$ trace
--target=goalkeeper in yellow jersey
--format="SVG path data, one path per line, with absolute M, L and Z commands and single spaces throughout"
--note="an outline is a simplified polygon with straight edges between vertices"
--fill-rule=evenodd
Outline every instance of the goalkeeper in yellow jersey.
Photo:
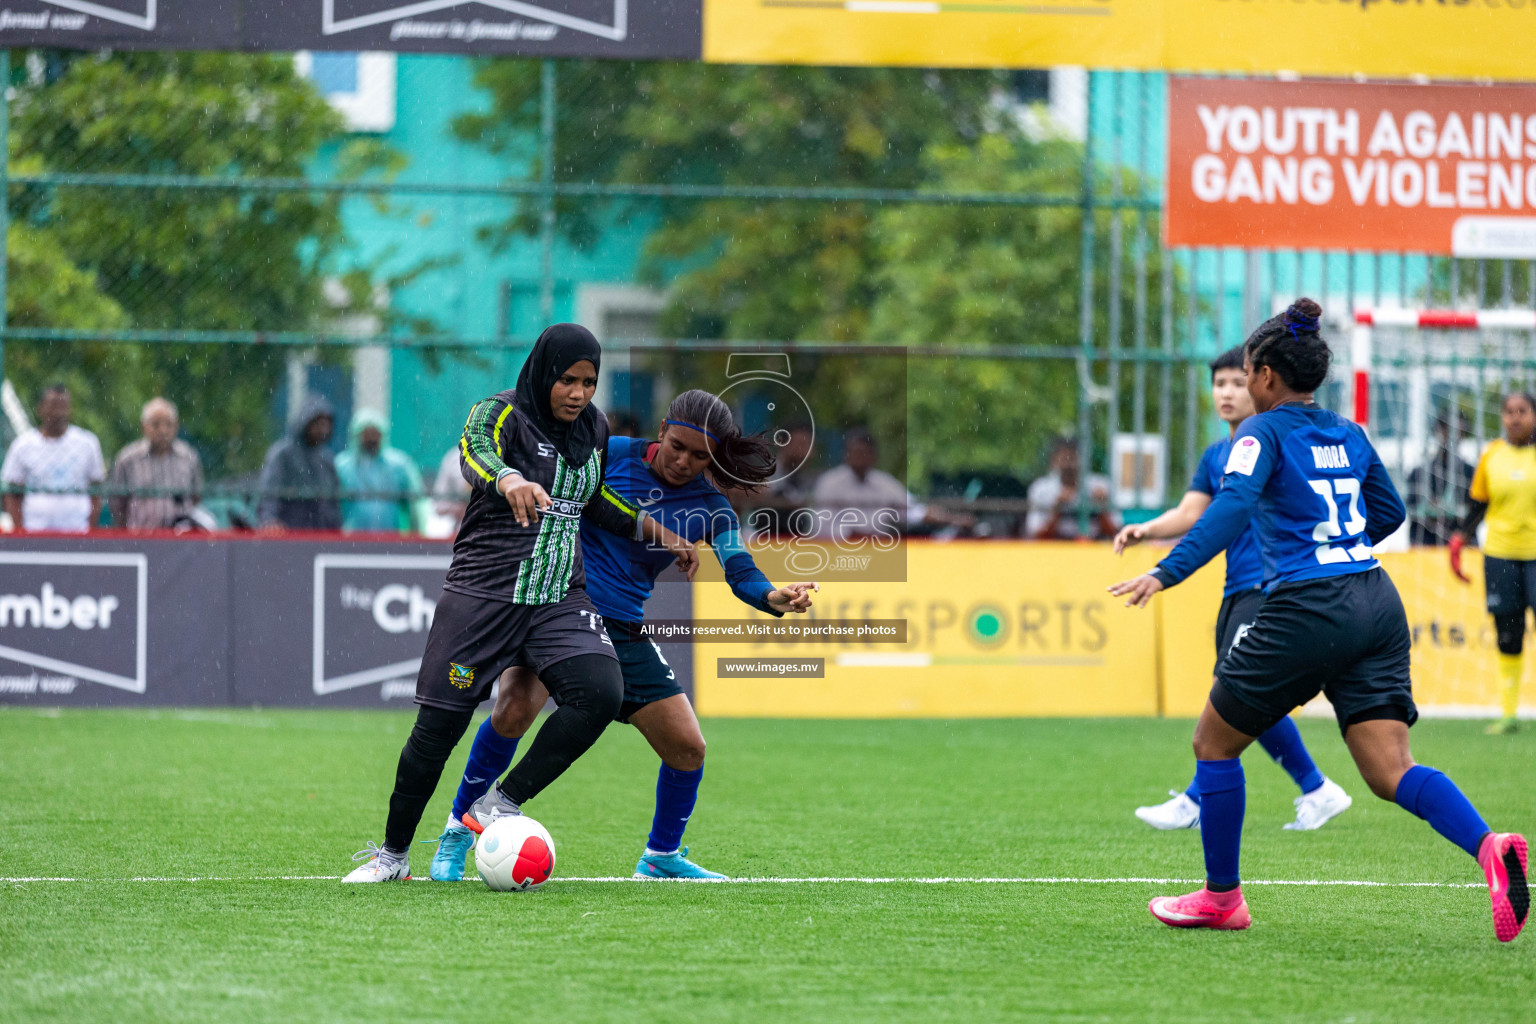
M 1516 731 L 1527 607 L 1536 608 L 1536 442 L 1536 400 L 1530 393 L 1518 392 L 1506 396 L 1501 408 L 1503 438 L 1492 442 L 1481 456 L 1469 490 L 1469 510 L 1459 529 L 1452 536 L 1449 547 L 1452 572 L 1464 581 L 1468 581 L 1461 568 L 1461 549 L 1486 517 L 1487 533 L 1484 544 L 1487 607 L 1495 622 L 1501 690 L 1502 718 L 1487 729 L 1491 735 Z

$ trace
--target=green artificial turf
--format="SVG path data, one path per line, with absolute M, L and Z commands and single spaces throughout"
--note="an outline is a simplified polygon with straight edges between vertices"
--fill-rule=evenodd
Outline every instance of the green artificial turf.
M 477 881 L 345 887 L 327 880 L 257 880 L 263 876 L 342 875 L 366 840 L 379 839 L 396 757 L 411 720 L 400 712 L 53 712 L 0 708 L 0 876 L 87 879 L 0 883 L 0 1021 L 453 1021 L 639 1022 L 1112 1020 L 1529 1021 L 1536 1017 L 1536 928 L 1507 947 L 1495 942 L 1483 888 L 1248 886 L 1255 924 L 1247 933 L 1179 932 L 1153 922 L 1146 900 L 1184 887 L 1138 882 L 680 884 L 560 880 L 630 874 L 648 828 L 656 761 L 634 730 L 616 725 L 568 775 L 527 808 L 557 839 L 557 878 L 538 894 L 493 894 Z M 1138 720 L 1012 721 L 708 721 L 709 767 L 687 840 L 701 864 L 739 877 L 1199 878 L 1198 833 L 1153 833 L 1130 813 L 1187 781 L 1189 722 Z M 1329 722 L 1301 726 L 1321 766 L 1357 797 L 1355 807 L 1317 833 L 1286 833 L 1294 787 L 1257 749 L 1248 755 L 1247 878 L 1478 883 L 1476 865 L 1414 818 L 1367 795 Z M 1414 729 L 1417 759 L 1451 773 L 1496 828 L 1536 832 L 1536 734 L 1484 738 L 1477 723 L 1431 721 Z M 417 835 L 432 838 L 445 816 L 467 739 Z M 122 881 L 133 876 L 233 878 L 237 881 Z M 417 846 L 411 863 L 424 876 L 433 847 Z

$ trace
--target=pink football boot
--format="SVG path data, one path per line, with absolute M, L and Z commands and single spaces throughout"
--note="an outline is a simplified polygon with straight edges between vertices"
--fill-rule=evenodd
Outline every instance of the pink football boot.
M 1179 928 L 1207 928 L 1219 930 L 1240 930 L 1249 927 L 1251 920 L 1247 904 L 1240 888 L 1222 893 L 1214 893 L 1203 887 L 1200 891 L 1177 897 L 1158 897 L 1149 902 L 1149 910 L 1153 916 L 1166 925 Z
M 1490 833 L 1482 842 L 1476 857 L 1488 880 L 1496 938 L 1502 942 L 1512 941 L 1520 932 L 1527 919 L 1530 899 L 1527 879 L 1528 845 L 1524 836 L 1511 833 Z

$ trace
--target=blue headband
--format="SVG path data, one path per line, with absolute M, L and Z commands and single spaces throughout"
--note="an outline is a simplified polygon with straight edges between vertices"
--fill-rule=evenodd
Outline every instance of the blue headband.
M 718 437 L 706 429 L 684 421 L 668 419 L 664 419 L 664 424 L 685 427 L 696 430 L 717 443 L 722 443 Z

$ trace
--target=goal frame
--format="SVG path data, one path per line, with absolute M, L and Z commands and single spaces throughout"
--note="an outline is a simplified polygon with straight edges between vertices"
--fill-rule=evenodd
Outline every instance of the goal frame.
M 1527 331 L 1536 337 L 1536 310 L 1518 309 L 1476 310 L 1357 307 L 1354 312 L 1351 345 L 1352 420 L 1364 428 L 1369 425 L 1374 348 L 1374 332 L 1377 327 L 1399 327 L 1460 330 L 1498 329 Z

